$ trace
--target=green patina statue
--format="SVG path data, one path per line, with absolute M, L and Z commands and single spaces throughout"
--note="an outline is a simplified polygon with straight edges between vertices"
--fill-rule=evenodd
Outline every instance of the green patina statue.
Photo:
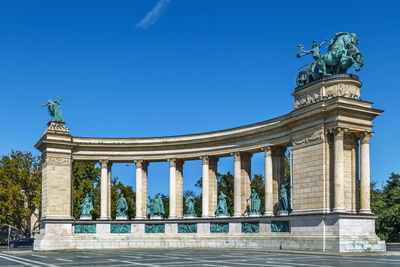
M 280 209 L 278 213 L 282 213 L 282 214 L 286 213 L 286 215 L 289 211 L 288 194 L 288 192 L 286 188 L 287 186 L 287 184 L 281 184 L 280 194 L 279 201 Z
M 91 212 L 93 209 L 92 197 L 87 194 L 86 194 L 84 199 L 83 200 L 80 205 L 81 211 L 81 219 L 91 219 Z
M 152 200 L 149 196 L 149 201 L 150 203 L 149 208 L 150 212 L 150 216 L 162 216 L 165 214 L 163 202 L 160 196 L 160 193 L 157 193 L 153 199 Z
M 259 197 L 254 188 L 253 187 L 250 197 L 246 200 L 247 202 L 247 210 L 248 214 L 259 214 L 260 204 L 261 206 L 261 201 Z M 249 199 L 250 201 L 250 206 L 249 203 Z
M 218 197 L 218 201 L 216 213 L 217 216 L 229 216 L 229 213 L 227 207 L 226 196 L 221 190 L 220 193 Z
M 116 207 L 116 216 L 118 217 L 122 217 L 126 218 L 127 216 L 128 205 L 126 199 L 125 199 L 123 194 L 121 194 L 121 196 L 118 201 Z
M 195 199 L 193 195 L 189 194 L 186 198 L 185 202 L 186 206 L 186 211 L 185 216 L 195 217 L 197 216 L 195 212 Z
M 328 45 L 328 53 L 321 56 L 320 49 L 328 39 L 325 39 L 319 46 L 314 39 L 311 50 L 304 50 L 304 45 L 298 45 L 299 49 L 296 57 L 301 57 L 305 55 L 312 54 L 315 61 L 304 66 L 306 68 L 298 72 L 296 82 L 297 86 L 301 86 L 307 83 L 320 78 L 323 77 L 336 74 L 345 74 L 349 68 L 353 65 L 356 71 L 360 70 L 364 64 L 363 56 L 356 47 L 359 43 L 357 35 L 353 33 L 350 34 L 346 32 L 338 32 Z
M 56 95 L 59 99 L 57 100 L 53 100 L 49 99 L 47 103 L 40 106 L 43 107 L 48 107 L 48 111 L 51 118 L 51 121 L 60 122 L 64 122 L 62 114 L 60 108 L 60 103 L 62 100 L 62 98 Z

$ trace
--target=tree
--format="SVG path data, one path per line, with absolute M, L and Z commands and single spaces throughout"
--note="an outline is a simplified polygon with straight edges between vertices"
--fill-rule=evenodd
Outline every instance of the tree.
M 116 217 L 116 206 L 119 199 L 122 193 L 127 201 L 128 207 L 127 215 L 129 219 L 135 218 L 136 212 L 136 204 L 135 206 L 136 199 L 136 195 L 134 190 L 133 190 L 132 186 L 126 186 L 119 181 L 118 182 L 118 177 L 116 177 L 112 179 L 111 184 L 111 216 L 114 220 Z
M 382 191 L 375 188 L 375 184 L 371 184 L 371 210 L 379 216 L 376 222 L 376 230 L 379 237 L 389 242 L 400 242 L 400 175 L 392 172 L 384 187 Z
M 21 232 L 26 236 L 30 236 L 31 217 L 38 209 L 40 214 L 41 202 L 41 169 L 40 158 L 28 152 L 12 151 L 10 155 L 3 156 L 0 161 L 0 225 L 8 225 L 19 230 Z
M 164 218 L 168 218 L 169 216 L 169 196 L 165 195 L 161 193 L 160 196 L 163 202 L 165 214 L 164 213 Z
M 99 167 L 95 167 L 95 163 L 91 162 L 75 162 L 73 165 L 73 215 L 77 220 L 81 215 L 80 204 L 86 194 L 92 195 L 93 205 L 93 209 L 91 213 L 92 219 L 96 219 L 100 217 L 100 175 L 101 171 Z

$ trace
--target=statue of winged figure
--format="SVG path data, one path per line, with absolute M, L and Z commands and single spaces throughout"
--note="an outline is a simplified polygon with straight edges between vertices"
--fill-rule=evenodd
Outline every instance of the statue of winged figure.
M 60 99 L 56 100 L 49 99 L 47 103 L 40 106 L 43 107 L 48 107 L 48 111 L 51 118 L 51 121 L 60 122 L 64 122 L 62 114 L 60 108 L 60 103 L 63 99 L 60 96 L 56 95 L 56 96 Z

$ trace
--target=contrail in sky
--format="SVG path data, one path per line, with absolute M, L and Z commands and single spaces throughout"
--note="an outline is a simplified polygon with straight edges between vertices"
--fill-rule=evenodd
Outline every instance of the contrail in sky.
M 146 29 L 155 24 L 159 19 L 162 12 L 167 6 L 171 0 L 159 0 L 153 9 L 147 13 L 145 17 L 140 20 L 136 25 L 136 27 Z

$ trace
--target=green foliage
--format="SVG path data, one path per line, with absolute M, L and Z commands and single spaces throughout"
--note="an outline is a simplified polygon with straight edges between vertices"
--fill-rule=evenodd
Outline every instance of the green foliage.
M 160 194 L 160 196 L 163 202 L 165 214 L 164 213 L 164 218 L 168 218 L 169 216 L 169 196 L 163 195 L 165 194 Z
M 31 154 L 32 153 L 17 151 L 12 151 L 10 155 L 3 156 L 0 161 L 0 225 L 8 225 L 19 230 L 21 232 L 28 236 L 30 233 L 30 222 L 32 214 L 34 214 L 36 209 L 40 211 L 41 206 L 41 169 L 40 158 Z
M 127 213 L 128 219 L 135 218 L 136 212 L 136 204 L 135 206 L 136 196 L 135 192 L 132 187 L 133 186 L 126 186 L 119 181 L 117 177 L 116 177 L 112 179 L 111 184 L 111 216 L 114 220 L 116 217 L 116 206 L 119 199 L 121 195 L 121 193 L 123 194 L 126 200 L 128 205 L 128 209 Z
M 371 210 L 379 216 L 376 222 L 376 230 L 379 237 L 389 242 L 400 242 L 400 174 L 391 173 L 391 175 L 387 181 L 386 180 L 386 184 L 382 190 L 376 189 L 375 183 L 371 184 Z
M 75 162 L 73 165 L 73 216 L 78 220 L 81 214 L 80 204 L 86 194 L 92 195 L 93 205 L 93 209 L 91 213 L 94 220 L 100 217 L 100 175 L 101 171 L 99 167 L 95 167 L 95 163 L 89 162 Z

